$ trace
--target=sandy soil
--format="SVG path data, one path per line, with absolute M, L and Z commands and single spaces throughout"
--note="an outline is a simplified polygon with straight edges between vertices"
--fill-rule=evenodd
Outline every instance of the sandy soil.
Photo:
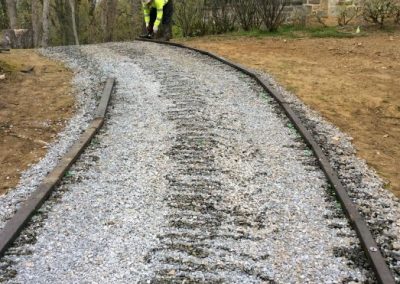
M 349 39 L 330 38 L 320 39 L 305 38 L 301 39 L 267 38 L 219 37 L 196 38 L 188 41 L 184 39 L 183 44 L 208 50 L 247 66 L 267 72 L 274 75 L 278 81 L 300 97 L 303 101 L 313 109 L 317 110 L 327 119 L 352 136 L 358 151 L 358 155 L 366 160 L 368 164 L 377 170 L 387 183 L 388 187 L 400 198 L 400 61 L 400 32 L 389 34 L 376 34 L 368 36 Z
M 0 53 L 0 74 L 6 74 L 6 80 L 0 80 L 0 178 L 0 194 L 17 185 L 21 174 L 29 165 L 38 161 L 46 152 L 46 145 L 52 141 L 64 126 L 66 120 L 70 118 L 74 110 L 74 98 L 71 94 L 71 87 L 72 73 L 60 64 L 50 61 L 30 50 L 14 50 L 9 53 Z M 26 73 L 20 71 L 32 66 L 34 67 L 33 71 Z

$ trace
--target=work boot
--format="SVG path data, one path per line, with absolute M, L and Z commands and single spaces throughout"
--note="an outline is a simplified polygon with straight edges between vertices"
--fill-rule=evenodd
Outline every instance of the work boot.
M 146 27 L 148 28 L 144 27 L 143 28 L 143 34 L 139 35 L 139 38 L 148 39 L 153 39 L 154 37 L 153 27 L 151 26 Z
M 153 38 L 153 34 L 151 33 L 145 33 L 147 34 L 143 34 L 139 36 L 139 38 L 148 39 L 152 39 Z

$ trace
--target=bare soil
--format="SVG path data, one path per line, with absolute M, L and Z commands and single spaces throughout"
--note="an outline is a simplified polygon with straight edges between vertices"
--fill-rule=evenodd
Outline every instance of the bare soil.
M 270 73 L 283 85 L 289 90 L 293 92 L 311 108 L 318 111 L 329 121 L 354 138 L 354 143 L 360 156 L 381 175 L 387 183 L 388 187 L 400 198 L 400 31 L 388 34 L 376 33 L 364 37 L 350 38 L 308 38 L 294 39 L 284 38 L 216 37 L 196 38 L 189 40 L 180 40 L 186 45 L 207 50 L 247 66 Z
M 63 128 L 66 122 L 72 115 L 74 111 L 75 100 L 71 92 L 72 73 L 60 64 L 49 60 L 39 55 L 32 50 L 11 50 L 13 51 L 0 53 L 0 76 L 5 73 L 6 79 L 0 80 L 0 179 L 0 195 L 17 185 L 21 173 L 28 168 L 30 164 L 37 162 L 45 155 L 47 146 Z M 32 71 L 25 73 L 20 71 L 34 67 Z

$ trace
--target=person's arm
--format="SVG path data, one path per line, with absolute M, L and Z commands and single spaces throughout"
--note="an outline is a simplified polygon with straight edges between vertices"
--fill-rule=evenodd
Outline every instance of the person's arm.
M 144 16 L 145 21 L 146 25 L 146 29 L 147 28 L 149 27 L 150 19 L 150 10 L 149 5 L 143 4 L 142 4 Z
M 157 10 L 157 17 L 154 24 L 154 32 L 157 32 L 158 30 L 158 28 L 162 20 L 163 16 L 163 14 L 164 0 L 154 0 L 155 2 L 155 6 Z

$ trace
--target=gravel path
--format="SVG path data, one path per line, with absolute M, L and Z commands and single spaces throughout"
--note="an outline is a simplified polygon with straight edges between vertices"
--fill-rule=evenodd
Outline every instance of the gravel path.
M 11 283 L 197 283 L 340 283 L 373 281 L 354 234 L 330 193 L 327 183 L 313 156 L 272 100 L 249 78 L 209 58 L 184 50 L 137 42 L 57 49 L 59 59 L 75 63 L 78 76 L 88 73 L 100 80 L 107 74 L 117 77 L 118 82 L 106 125 L 70 172 L 68 177 L 26 230 L 2 262 L 2 278 Z M 81 77 L 81 84 L 90 84 L 92 80 Z

